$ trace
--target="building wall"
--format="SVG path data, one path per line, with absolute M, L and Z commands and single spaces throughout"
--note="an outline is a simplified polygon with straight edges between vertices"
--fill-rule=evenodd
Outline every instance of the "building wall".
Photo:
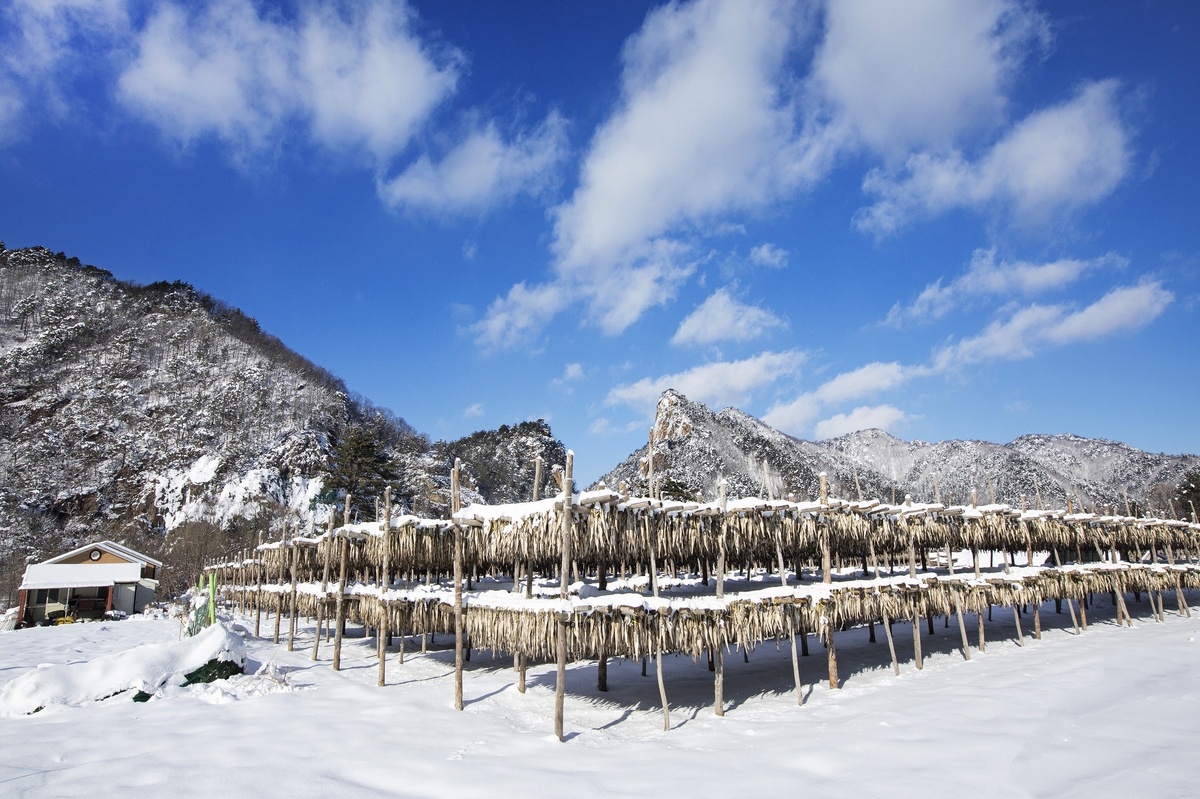
M 89 549 L 68 559 L 59 562 L 65 564 L 86 564 L 90 563 L 101 564 L 126 563 L 133 562 L 128 559 L 119 557 L 100 548 L 101 557 L 94 561 L 90 559 L 90 554 L 93 550 Z
M 144 607 L 154 601 L 156 593 L 155 588 L 142 582 L 135 586 L 134 608 L 134 612 L 140 613 Z
M 137 584 L 121 584 L 114 586 L 114 596 L 113 609 L 122 611 L 131 615 L 136 612 L 135 607 L 136 592 Z

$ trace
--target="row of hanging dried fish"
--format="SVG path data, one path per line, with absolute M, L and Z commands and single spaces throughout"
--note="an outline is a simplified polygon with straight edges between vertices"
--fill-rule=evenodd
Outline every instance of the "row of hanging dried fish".
M 635 659 L 658 650 L 698 656 L 720 645 L 754 648 L 766 640 L 787 637 L 789 616 L 797 632 L 822 633 L 828 624 L 836 627 L 963 612 L 984 613 L 991 606 L 1037 605 L 1052 599 L 1078 599 L 1088 593 L 1168 591 L 1200 588 L 1200 567 L 1155 568 L 1134 564 L 1104 564 L 1093 567 L 1047 568 L 1025 575 L 988 574 L 985 579 L 949 579 L 932 575 L 885 584 L 830 586 L 824 596 L 784 596 L 734 597 L 723 607 L 698 608 L 668 600 L 658 608 L 639 605 L 607 605 L 602 598 L 568 605 L 568 650 L 571 658 L 596 658 L 602 654 Z M 468 598 L 463 623 L 472 648 L 551 659 L 555 653 L 558 617 L 564 606 L 557 603 L 491 603 Z M 345 607 L 348 620 L 378 628 L 386 613 L 386 628 L 396 634 L 451 634 L 455 628 L 451 593 L 383 598 L 377 591 L 357 590 L 346 597 Z M 227 585 L 222 588 L 226 598 L 249 602 L 259 592 L 265 609 L 289 612 L 293 595 L 279 586 Z M 312 616 L 323 606 L 325 618 L 333 616 L 336 584 L 321 594 L 308 589 L 296 592 L 296 612 Z
M 727 565 L 774 563 L 781 553 L 788 563 L 819 561 L 826 545 L 832 557 L 857 562 L 873 551 L 876 557 L 907 557 L 910 546 L 918 552 L 945 550 L 1061 551 L 1064 561 L 1072 554 L 1143 553 L 1150 550 L 1196 552 L 1200 525 L 1169 520 L 1044 512 L 1024 512 L 1001 505 L 967 508 L 909 504 L 895 506 L 831 499 L 828 504 L 738 500 L 723 514 L 717 505 L 639 499 L 592 491 L 572 508 L 571 553 L 579 568 L 617 570 L 623 565 L 645 571 L 652 553 L 658 564 L 714 569 L 723 540 Z M 556 570 L 562 557 L 562 502 L 546 501 L 498 507 L 468 506 L 452 520 L 394 519 L 386 531 L 380 523 L 350 525 L 316 537 L 299 539 L 298 567 L 305 573 L 317 573 L 331 563 L 331 579 L 337 579 L 344 536 L 349 576 L 374 574 L 386 566 L 392 574 L 448 573 L 453 568 L 456 522 L 463 539 L 463 563 L 467 572 L 530 566 L 538 574 Z M 292 547 L 277 543 L 261 546 L 261 558 L 275 574 L 290 568 Z

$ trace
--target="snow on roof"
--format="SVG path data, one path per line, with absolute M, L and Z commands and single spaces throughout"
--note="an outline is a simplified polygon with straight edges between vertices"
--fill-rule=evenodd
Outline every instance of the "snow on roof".
M 103 587 L 124 583 L 137 583 L 141 578 L 141 563 L 101 564 L 75 564 L 43 563 L 27 566 L 20 590 L 51 588 Z
M 68 552 L 45 561 L 44 564 L 57 564 L 74 556 L 95 549 L 99 549 L 126 560 L 135 561 L 140 565 L 147 564 L 162 567 L 162 562 L 145 555 L 113 541 L 104 540 L 97 542 L 89 543 Z

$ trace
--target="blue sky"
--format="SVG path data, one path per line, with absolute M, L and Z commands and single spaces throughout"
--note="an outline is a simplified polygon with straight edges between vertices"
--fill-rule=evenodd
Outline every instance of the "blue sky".
M 822 438 L 876 425 L 904 438 L 1009 440 L 1029 431 L 1115 438 L 1152 451 L 1200 452 L 1196 303 L 1200 298 L 1199 6 L 1189 2 L 1011 2 L 1007 0 L 922 0 L 916 3 L 713 0 L 674 3 L 294 2 L 135 0 L 5 0 L 0 3 L 0 236 L 9 247 L 46 245 L 140 282 L 181 279 L 240 307 L 288 344 L 437 438 L 542 416 L 575 453 L 582 478 L 593 479 L 643 443 L 658 393 L 671 386 L 718 409 L 733 404 L 801 438 Z

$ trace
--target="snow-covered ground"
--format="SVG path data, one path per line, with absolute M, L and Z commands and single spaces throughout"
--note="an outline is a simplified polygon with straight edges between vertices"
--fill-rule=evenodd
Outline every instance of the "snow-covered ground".
M 142 705 L 119 697 L 78 707 L 52 707 L 30 716 L 0 718 L 0 794 L 7 796 L 231 795 L 292 796 L 472 796 L 564 794 L 570 796 L 722 795 L 909 796 L 1188 796 L 1200 793 L 1200 766 L 1192 755 L 1200 712 L 1200 618 L 1179 618 L 1168 596 L 1166 623 L 1153 623 L 1147 599 L 1131 604 L 1135 628 L 1116 628 L 1107 597 L 1097 597 L 1085 635 L 1073 636 L 1069 615 L 1043 607 L 1044 637 L 1018 648 L 1011 613 L 996 609 L 985 652 L 963 662 L 957 629 L 937 619 L 935 636 L 924 635 L 925 669 L 914 670 L 910 626 L 894 625 L 902 673 L 893 677 L 883 630 L 872 645 L 863 629 L 838 635 L 841 691 L 828 689 L 824 648 L 810 637 L 811 658 L 801 658 L 807 705 L 796 707 L 788 652 L 765 644 L 745 663 L 740 653 L 726 655 L 726 717 L 713 716 L 711 675 L 704 662 L 670 656 L 663 662 L 673 730 L 664 734 L 653 665 L 642 678 L 639 663 L 611 662 L 608 695 L 596 692 L 594 664 L 579 664 L 569 669 L 565 744 L 553 734 L 553 663 L 530 666 L 528 694 L 519 695 L 510 661 L 475 652 L 464 679 L 465 712 L 453 711 L 453 653 L 448 636 L 426 656 L 409 651 L 402 667 L 390 651 L 387 688 L 377 688 L 374 643 L 351 624 L 340 674 L 329 669 L 332 647 L 322 644 L 320 661 L 310 662 L 312 626 L 305 628 L 296 652 L 252 636 L 245 642 L 251 671 L 269 663 L 275 676 L 180 688 Z M 0 686 L 39 665 L 89 661 L 143 644 L 176 642 L 179 621 L 136 618 L 124 622 L 83 624 L 0 633 Z M 975 620 L 966 619 L 974 645 Z

